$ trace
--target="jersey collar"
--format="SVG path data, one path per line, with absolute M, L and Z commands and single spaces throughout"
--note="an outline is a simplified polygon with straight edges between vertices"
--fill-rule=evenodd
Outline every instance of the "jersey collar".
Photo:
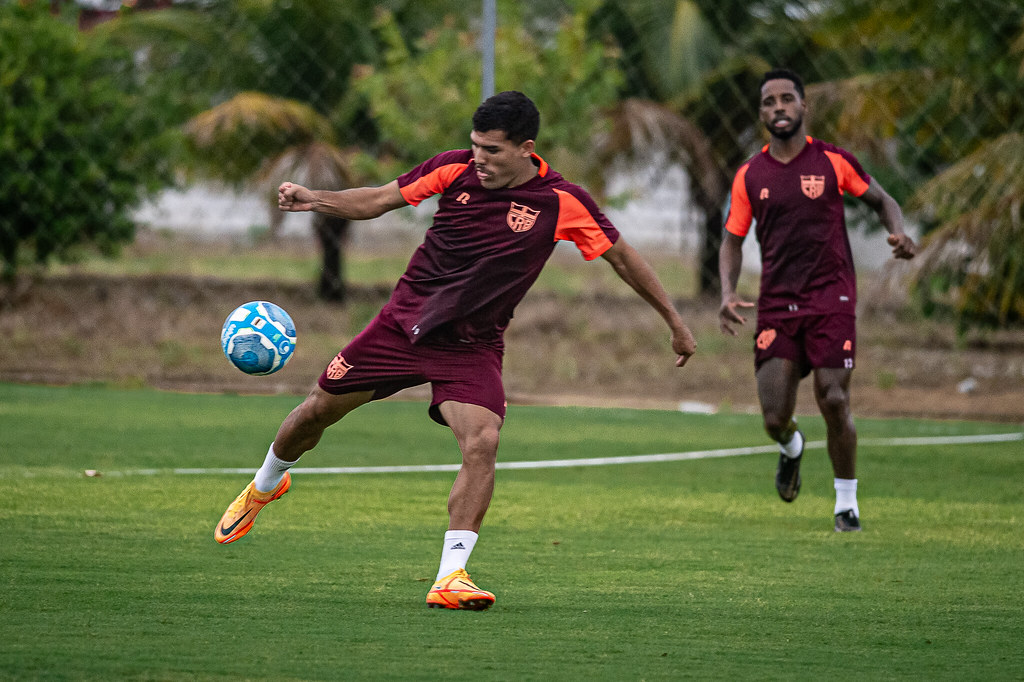
M 549 169 L 549 165 L 540 156 L 535 153 L 532 153 L 531 156 L 535 165 L 538 167 L 538 175 L 541 177 L 545 177 Z
M 762 147 L 762 153 L 767 153 L 769 149 L 770 144 L 767 144 Z M 807 143 L 810 144 L 813 142 L 813 138 L 811 136 L 807 135 L 805 138 Z

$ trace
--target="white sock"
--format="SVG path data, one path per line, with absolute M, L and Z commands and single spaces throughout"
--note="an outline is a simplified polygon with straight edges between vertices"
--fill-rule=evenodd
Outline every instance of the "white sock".
M 269 449 L 262 467 L 258 470 L 254 478 L 255 487 L 257 491 L 265 493 L 273 491 L 281 481 L 285 472 L 293 466 L 296 462 L 288 462 L 280 459 L 275 455 L 272 443 Z
M 439 580 L 458 569 L 465 569 L 469 558 L 478 538 L 478 534 L 469 530 L 450 530 L 445 533 L 443 549 L 438 573 L 435 580 Z
M 794 459 L 801 457 L 804 441 L 800 431 L 796 430 L 788 443 L 780 445 L 782 452 L 786 454 L 786 456 Z
M 856 494 L 857 488 L 857 479 L 846 479 L 834 478 L 834 487 L 836 491 L 836 500 L 834 514 L 852 509 L 855 515 L 859 518 L 859 511 Z

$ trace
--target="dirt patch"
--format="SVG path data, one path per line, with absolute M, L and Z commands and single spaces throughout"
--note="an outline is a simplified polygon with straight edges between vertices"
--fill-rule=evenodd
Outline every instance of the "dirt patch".
M 45 276 L 4 291 L 0 308 L 0 381 L 62 384 L 92 382 L 187 391 L 304 394 L 333 355 L 371 318 L 388 297 L 389 288 L 353 288 L 348 305 L 340 307 L 316 300 L 311 286 L 174 276 L 109 277 L 93 275 Z M 544 292 L 531 292 L 519 307 L 506 337 L 505 384 L 511 404 L 565 404 L 676 409 L 685 401 L 724 411 L 757 412 L 750 335 L 727 339 L 717 329 L 716 302 L 682 301 L 679 307 L 698 338 L 699 352 L 683 370 L 676 369 L 663 322 L 646 304 L 630 294 L 567 298 Z M 903 416 L 1024 421 L 1024 330 L 1001 331 L 959 345 L 950 327 L 893 313 L 876 313 L 859 319 L 857 368 L 852 391 L 855 414 L 862 416 Z M 254 299 L 270 299 L 290 311 L 300 332 L 296 356 L 284 370 L 268 377 L 247 377 L 230 366 L 219 351 L 219 332 L 225 317 L 237 304 Z M 798 413 L 817 414 L 808 380 L 801 386 Z M 427 394 L 421 388 L 405 394 L 416 399 Z

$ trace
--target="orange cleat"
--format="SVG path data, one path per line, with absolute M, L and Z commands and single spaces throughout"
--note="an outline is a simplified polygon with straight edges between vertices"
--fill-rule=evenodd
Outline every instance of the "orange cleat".
M 458 569 L 452 573 L 434 583 L 426 598 L 427 606 L 431 608 L 441 608 L 471 610 L 485 610 L 492 606 L 496 598 L 492 593 L 479 589 L 472 581 L 468 573 L 463 569 Z
M 291 483 L 290 472 L 285 472 L 284 476 L 275 489 L 268 493 L 262 493 L 256 490 L 252 481 L 231 504 L 216 527 L 214 536 L 217 543 L 228 544 L 237 540 L 247 534 L 252 527 L 257 514 L 263 509 L 265 505 L 279 498 L 289 490 Z

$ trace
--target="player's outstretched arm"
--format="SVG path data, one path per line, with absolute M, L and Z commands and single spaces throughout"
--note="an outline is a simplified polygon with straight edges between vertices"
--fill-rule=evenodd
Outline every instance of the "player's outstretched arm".
M 389 211 L 407 204 L 399 189 L 397 180 L 379 187 L 365 187 L 348 189 L 337 191 L 311 190 L 303 186 L 289 182 L 282 183 L 278 190 L 278 206 L 281 211 L 293 212 L 313 211 L 350 220 L 362 220 L 376 218 Z
M 726 231 L 720 250 L 719 259 L 719 272 L 722 292 L 721 305 L 719 311 L 720 330 L 724 333 L 733 336 L 737 336 L 737 331 L 733 329 L 732 324 L 745 324 L 746 318 L 739 313 L 737 308 L 752 308 L 755 304 L 741 299 L 736 291 L 742 263 L 742 248 L 743 238 Z
M 676 366 L 681 368 L 696 351 L 697 345 L 692 333 L 682 319 L 654 271 L 644 258 L 620 236 L 619 240 L 601 256 L 609 262 L 618 275 L 660 314 L 671 330 L 671 342 L 673 350 L 677 355 Z
M 906 259 L 913 258 L 916 252 L 916 246 L 913 241 L 904 231 L 902 210 L 897 202 L 878 184 L 876 180 L 872 179 L 867 190 L 860 198 L 872 208 L 878 215 L 880 220 L 890 234 L 886 239 L 892 247 L 893 258 Z

